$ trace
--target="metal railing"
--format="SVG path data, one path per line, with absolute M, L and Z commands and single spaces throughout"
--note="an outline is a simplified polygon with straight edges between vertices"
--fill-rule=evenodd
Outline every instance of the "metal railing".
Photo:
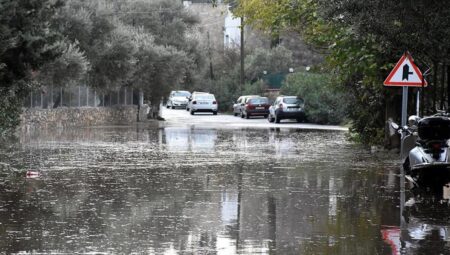
M 137 90 L 130 88 L 122 88 L 116 91 L 112 91 L 104 93 L 97 93 L 97 91 L 88 86 L 60 87 L 47 86 L 39 90 L 32 91 L 24 101 L 23 107 L 28 108 L 37 108 L 48 109 L 62 107 L 104 107 L 124 105 L 137 105 L 139 102 L 139 93 Z

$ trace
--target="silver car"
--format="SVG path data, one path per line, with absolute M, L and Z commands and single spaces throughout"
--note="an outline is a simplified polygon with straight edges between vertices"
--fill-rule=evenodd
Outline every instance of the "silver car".
M 279 96 L 269 108 L 269 112 L 268 121 L 278 123 L 283 119 L 294 119 L 298 122 L 304 122 L 305 120 L 304 104 L 304 100 L 296 96 Z
M 217 115 L 218 109 L 218 104 L 213 94 L 199 93 L 201 94 L 193 94 L 188 106 L 189 108 L 190 114 L 193 115 L 197 112 L 211 112 L 215 115 Z
M 184 108 L 186 107 L 188 103 L 188 99 L 191 95 L 192 94 L 188 91 L 172 91 L 169 96 L 166 106 L 167 108 L 171 108 L 174 109 L 178 107 L 179 108 Z

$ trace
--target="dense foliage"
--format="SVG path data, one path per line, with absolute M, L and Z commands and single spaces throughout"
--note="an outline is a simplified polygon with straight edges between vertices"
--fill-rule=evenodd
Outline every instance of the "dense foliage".
M 299 72 L 294 74 L 289 75 L 286 80 L 281 89 L 281 94 L 290 95 L 297 95 L 305 100 L 305 111 L 309 122 L 324 124 L 341 124 L 345 121 L 345 116 L 348 99 L 346 95 L 338 90 L 333 86 L 331 76 L 325 74 L 306 72 Z
M 158 108 L 160 98 L 166 95 L 180 83 L 184 82 L 189 75 L 201 69 L 202 65 L 194 65 L 200 62 L 199 49 L 195 48 L 196 43 L 186 36 L 188 29 L 197 23 L 197 19 L 185 10 L 179 1 L 148 1 L 142 0 L 134 1 L 122 0 L 106 3 L 93 1 L 68 1 L 55 23 L 54 27 L 66 35 L 72 43 L 76 43 L 86 55 L 90 68 L 85 75 L 85 79 L 90 86 L 102 91 L 113 90 L 123 87 L 132 87 L 142 91 L 154 108 Z
M 332 73 L 342 92 L 348 94 L 351 104 L 349 116 L 352 120 L 352 130 L 359 134 L 362 141 L 366 143 L 380 143 L 388 103 L 397 92 L 395 90 L 383 88 L 382 82 L 395 63 L 406 50 L 410 51 L 415 58 L 417 63 L 423 70 L 430 66 L 435 73 L 427 80 L 432 84 L 427 92 L 426 112 L 432 113 L 437 105 L 443 106 L 450 96 L 449 90 L 447 98 L 444 96 L 445 66 L 450 54 L 450 46 L 444 40 L 450 36 L 449 24 L 450 3 L 443 1 L 408 0 L 392 1 L 369 0 L 369 1 L 349 0 L 285 0 L 275 1 L 253 0 L 239 0 L 239 15 L 245 16 L 248 23 L 259 28 L 277 33 L 285 29 L 296 31 L 308 42 L 327 55 L 327 69 Z
M 37 71 L 43 65 L 56 58 L 61 54 L 62 49 L 58 47 L 57 42 L 60 38 L 59 34 L 49 29 L 49 23 L 57 9 L 61 3 L 57 1 L 43 0 L 18 0 L 16 1 L 4 1 L 0 2 L 0 111 L 0 134 L 12 129 L 17 125 L 22 101 L 34 83 L 30 82 Z
M 60 1 L 54 0 L 37 1 L 31 0 L 1 1 L 0 6 L 0 83 L 0 109 L 1 123 L 0 131 L 17 126 L 22 101 L 31 89 L 38 89 L 42 86 L 52 86 L 63 87 L 86 84 L 100 91 L 112 91 L 124 87 L 132 87 L 143 92 L 155 109 L 159 108 L 159 99 L 181 84 L 187 87 L 192 86 L 204 73 L 204 55 L 197 40 L 188 36 L 188 32 L 199 20 L 186 10 L 180 1 L 172 0 L 168 1 L 160 0 L 151 1 L 137 0 L 98 1 L 94 0 L 79 1 L 75 0 Z

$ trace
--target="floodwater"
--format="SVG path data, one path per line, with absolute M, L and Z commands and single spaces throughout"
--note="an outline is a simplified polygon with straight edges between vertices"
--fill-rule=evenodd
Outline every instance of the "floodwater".
M 433 200 L 416 199 L 406 196 L 406 207 L 400 207 L 399 162 L 396 155 L 372 154 L 364 148 L 347 141 L 345 132 L 284 129 L 241 129 L 201 128 L 193 126 L 148 126 L 85 128 L 62 130 L 39 130 L 22 134 L 20 138 L 0 145 L 0 162 L 5 162 L 18 170 L 0 173 L 0 254 L 20 253 L 25 254 L 302 254 L 397 254 L 401 251 L 411 254 L 444 254 L 450 251 L 447 204 Z M 39 175 L 26 177 L 25 171 L 34 170 Z M 400 215 L 401 208 L 408 217 L 402 223 Z

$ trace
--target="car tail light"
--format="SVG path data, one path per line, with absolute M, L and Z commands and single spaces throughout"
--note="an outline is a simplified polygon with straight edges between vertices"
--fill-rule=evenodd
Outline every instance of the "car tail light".
M 434 143 L 432 144 L 431 145 L 432 149 L 435 150 L 441 150 L 441 144 L 439 143 Z
M 197 104 L 197 102 L 195 101 L 193 101 L 192 104 Z
M 246 104 L 246 109 L 254 109 L 254 105 L 250 104 Z
M 433 143 L 429 143 L 428 146 L 429 149 L 424 152 L 428 153 L 432 153 L 433 158 L 438 159 L 440 158 L 440 155 L 442 151 L 442 144 L 439 142 L 431 142 Z
M 212 104 L 214 104 L 214 105 L 218 103 L 215 101 L 213 101 Z

